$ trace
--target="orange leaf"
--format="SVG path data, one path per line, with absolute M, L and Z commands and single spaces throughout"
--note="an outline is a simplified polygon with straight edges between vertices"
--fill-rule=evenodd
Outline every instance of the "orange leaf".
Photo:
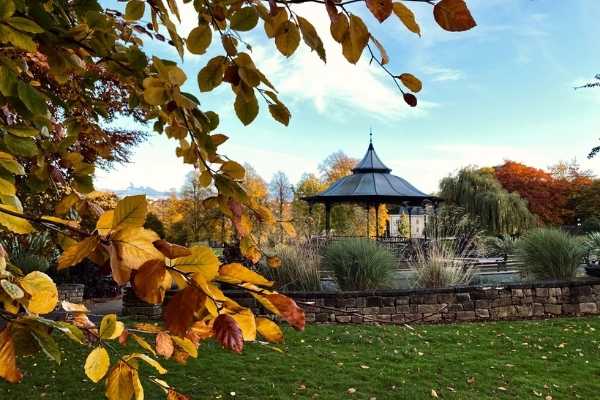
M 153 242 L 153 245 L 166 257 L 171 259 L 188 256 L 192 254 L 191 250 L 186 247 L 171 243 L 163 239 Z
M 189 400 L 191 399 L 187 396 L 177 392 L 174 390 L 170 388 L 168 389 L 167 400 Z
M 273 282 L 268 280 L 261 275 L 245 267 L 239 263 L 231 263 L 220 266 L 218 279 L 223 281 L 232 283 L 247 282 L 257 285 L 266 286 L 272 286 Z
M 189 329 L 186 335 L 186 337 L 190 339 L 195 345 L 198 345 L 200 341 L 208 338 L 213 336 L 213 332 L 212 327 L 208 325 L 203 321 L 196 321 Z
M 171 333 L 183 337 L 188 329 L 194 323 L 194 313 L 203 306 L 205 295 L 196 288 L 188 286 L 175 294 L 166 307 L 164 313 L 164 318 L 166 326 Z
M 464 0 L 442 0 L 435 4 L 433 11 L 434 17 L 439 26 L 448 31 L 457 32 L 466 31 L 476 26 L 476 23 L 471 14 Z
M 283 342 L 283 334 L 281 330 L 277 324 L 271 320 L 266 318 L 258 317 L 256 320 L 256 324 L 257 330 L 261 336 L 262 336 L 270 342 L 279 343 Z
M 162 260 L 150 260 L 143 264 L 136 272 L 133 278 L 133 288 L 136 295 L 142 300 L 151 304 L 159 304 L 163 302 L 166 290 L 170 289 L 172 284 L 172 278 Z
M 9 332 L 10 326 L 6 326 L 0 333 L 0 376 L 11 383 L 17 383 L 21 381 L 22 375 L 16 364 L 16 354 L 13 339 Z
M 368 8 L 378 21 L 381 23 L 391 15 L 393 7 L 392 0 L 366 0 L 366 4 Z
M 296 329 L 300 331 L 304 329 L 305 323 L 305 317 L 304 312 L 295 302 L 295 301 L 288 297 L 277 293 L 265 295 L 265 296 L 272 305 L 279 310 L 280 316 Z
M 223 347 L 227 348 L 240 354 L 244 345 L 242 332 L 236 321 L 228 315 L 222 314 L 217 317 L 214 321 L 213 328 L 215 337 Z
M 156 337 L 156 352 L 164 357 L 168 359 L 173 355 L 174 345 L 170 335 L 165 332 L 159 332 Z

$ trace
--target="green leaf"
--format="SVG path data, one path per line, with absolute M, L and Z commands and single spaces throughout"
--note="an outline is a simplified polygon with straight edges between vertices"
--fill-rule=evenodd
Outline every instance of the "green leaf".
M 3 96 L 7 97 L 12 96 L 17 93 L 17 78 L 14 72 L 7 67 L 0 65 L 0 92 Z
M 60 365 L 61 361 L 61 352 L 55 340 L 51 336 L 48 332 L 47 332 L 42 329 L 39 328 L 31 330 L 31 334 L 38 344 L 42 350 L 49 358 L 55 362 Z
M 249 7 L 244 7 L 237 11 L 231 16 L 230 21 L 230 25 L 231 29 L 239 31 L 248 31 L 252 29 L 257 25 L 258 21 L 258 13 L 254 5 Z
M 6 146 L 10 153 L 18 156 L 29 157 L 33 157 L 37 155 L 39 151 L 36 145 L 34 140 L 29 138 L 21 138 L 10 134 L 6 134 L 3 139 Z
M 285 105 L 281 103 L 277 103 L 269 105 L 269 110 L 273 118 L 284 125 L 288 126 L 291 114 Z
M 0 167 L 1 167 L 10 172 L 17 175 L 24 175 L 25 173 L 24 167 L 10 154 L 5 152 L 0 151 Z
M 5 20 L 12 16 L 16 10 L 16 8 L 15 4 L 13 0 L 4 0 L 0 2 L 0 20 Z
M 34 128 L 28 127 L 23 127 L 16 126 L 12 127 L 7 127 L 6 129 L 12 134 L 16 136 L 23 137 L 35 137 L 39 135 L 39 130 Z
M 211 28 L 207 25 L 200 25 L 192 30 L 187 38 L 186 45 L 189 51 L 194 54 L 203 54 L 209 46 L 212 40 L 212 32 Z
M 225 69 L 225 64 L 226 58 L 223 56 L 217 56 L 210 60 L 204 68 L 202 68 L 198 74 L 198 84 L 201 92 L 207 92 L 212 90 L 221 84 L 223 80 Z
M 29 52 L 35 52 L 37 49 L 37 45 L 28 34 L 12 29 L 8 25 L 4 25 L 0 24 L 0 43 L 9 43 L 17 47 L 25 50 Z
M 256 117 L 258 113 L 258 103 L 256 97 L 253 93 L 250 99 L 246 99 L 242 94 L 238 94 L 234 103 L 234 107 L 236 114 L 240 120 L 244 125 L 250 124 Z
M 32 33 L 41 33 L 45 30 L 35 22 L 29 19 L 15 16 L 7 20 L 7 23 L 14 28 L 21 31 Z
M 47 108 L 45 100 L 41 93 L 30 85 L 24 82 L 19 81 L 17 87 L 18 97 L 33 114 L 45 115 L 47 111 Z
M 125 20 L 138 20 L 142 18 L 144 14 L 145 8 L 145 1 L 139 0 L 130 0 L 127 5 L 125 11 Z

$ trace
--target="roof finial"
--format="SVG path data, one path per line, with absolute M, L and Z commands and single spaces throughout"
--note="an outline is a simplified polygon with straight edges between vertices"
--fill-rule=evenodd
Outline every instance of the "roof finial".
M 370 127 L 369 131 L 370 141 L 371 146 L 372 144 L 372 135 L 373 137 L 372 131 L 372 127 Z

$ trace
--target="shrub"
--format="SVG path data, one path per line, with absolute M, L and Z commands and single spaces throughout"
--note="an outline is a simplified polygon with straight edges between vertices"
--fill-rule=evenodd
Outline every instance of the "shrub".
M 457 251 L 456 243 L 451 241 L 432 240 L 426 248 L 418 247 L 416 253 L 412 268 L 415 274 L 415 280 L 414 284 L 416 287 L 433 288 L 440 288 L 461 285 L 465 285 L 471 282 L 474 272 L 473 267 L 467 264 L 464 260 L 463 254 Z
M 338 284 L 341 290 L 364 290 L 390 287 L 389 283 L 392 272 L 396 264 L 396 260 L 390 252 L 373 241 L 368 239 L 349 239 L 333 242 L 325 251 L 324 260 L 324 266 L 334 272 Z
M 593 216 L 586 219 L 584 221 L 581 226 L 582 230 L 587 233 L 600 232 L 600 219 L 596 217 Z
M 589 234 L 585 240 L 585 244 L 588 255 L 588 261 L 597 261 L 600 257 L 600 232 L 595 232 Z
M 321 289 L 320 278 L 320 269 L 321 257 L 315 248 L 307 245 L 296 246 L 288 245 L 277 245 L 274 249 L 274 253 L 281 259 L 282 264 L 278 269 L 273 269 L 266 266 L 262 266 L 264 274 L 270 279 L 275 281 L 275 283 L 280 290 L 299 291 L 318 291 Z
M 516 251 L 516 247 L 518 240 L 508 235 L 504 235 L 500 237 L 489 237 L 486 241 L 485 245 L 486 249 L 486 255 L 498 257 L 512 254 Z
M 524 263 L 524 270 L 538 279 L 556 279 L 565 280 L 572 279 L 586 252 L 586 247 L 581 240 L 563 231 L 553 228 L 541 228 L 530 232 L 521 238 L 517 246 L 517 253 Z
M 45 272 L 49 270 L 51 262 L 56 259 L 57 254 L 53 249 L 53 243 L 49 233 L 47 231 L 23 236 L 11 235 L 0 242 L 7 252 L 11 263 L 19 268 L 26 274 L 35 271 Z

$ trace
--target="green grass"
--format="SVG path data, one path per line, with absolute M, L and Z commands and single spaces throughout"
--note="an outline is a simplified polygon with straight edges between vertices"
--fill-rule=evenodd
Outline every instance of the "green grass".
M 303 334 L 286 330 L 286 341 L 280 353 L 258 343 L 247 345 L 242 356 L 221 350 L 213 343 L 202 344 L 198 360 L 193 360 L 185 367 L 166 361 L 162 364 L 170 370 L 166 380 L 195 399 L 431 399 L 433 388 L 442 399 L 543 399 L 551 395 L 553 399 L 598 398 L 600 389 L 600 317 L 539 321 L 427 326 L 416 326 L 414 331 L 399 327 L 309 325 Z M 23 383 L 15 386 L 0 382 L 0 399 L 103 399 L 103 385 L 92 385 L 84 376 L 82 362 L 85 352 L 77 350 L 60 366 L 50 363 L 41 355 L 34 359 L 25 359 L 20 362 L 26 373 Z M 146 386 L 146 399 L 163 399 L 163 395 L 154 388 Z

